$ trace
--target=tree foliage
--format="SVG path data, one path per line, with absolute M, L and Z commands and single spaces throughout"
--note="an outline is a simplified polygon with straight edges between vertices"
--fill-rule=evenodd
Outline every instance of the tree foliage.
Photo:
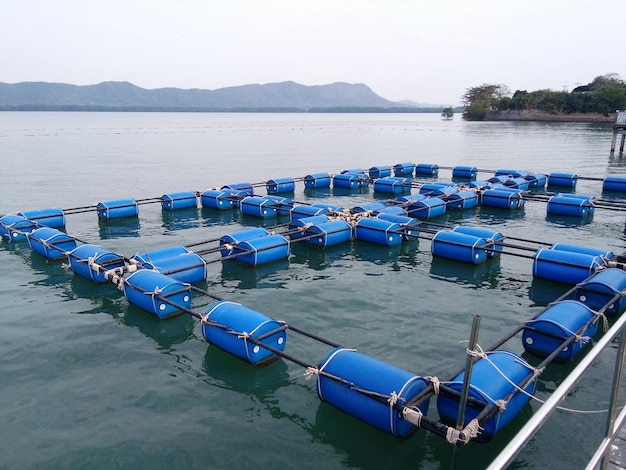
M 461 99 L 465 107 L 464 119 L 471 120 L 477 120 L 484 119 L 487 111 L 526 110 L 534 110 L 554 114 L 591 113 L 599 113 L 606 116 L 620 109 L 626 109 L 626 82 L 616 74 L 610 73 L 595 78 L 588 84 L 576 87 L 572 92 L 547 90 L 547 89 L 529 92 L 525 90 L 516 90 L 511 97 L 507 92 L 509 90 L 503 85 L 492 85 L 486 84 L 468 89 Z

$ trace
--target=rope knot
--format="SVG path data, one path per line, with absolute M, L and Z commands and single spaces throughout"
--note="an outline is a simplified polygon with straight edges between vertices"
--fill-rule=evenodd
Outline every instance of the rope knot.
M 314 367 L 307 367 L 304 374 L 305 378 L 305 380 L 308 380 L 315 375 L 319 375 L 320 370 L 318 368 Z
M 395 391 L 393 391 L 387 401 L 390 405 L 392 408 L 398 402 L 399 396 Z

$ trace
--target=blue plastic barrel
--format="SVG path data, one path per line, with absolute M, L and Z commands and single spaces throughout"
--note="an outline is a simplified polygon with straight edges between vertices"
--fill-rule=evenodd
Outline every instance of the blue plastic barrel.
M 125 279 L 123 288 L 125 296 L 129 302 L 145 310 L 161 319 L 165 319 L 179 314 L 183 311 L 179 308 L 190 308 L 192 298 L 190 285 L 176 280 L 170 277 L 152 270 L 145 269 L 141 269 L 131 274 Z M 175 305 L 170 305 L 169 301 Z
M 355 226 L 355 238 L 359 240 L 386 246 L 393 246 L 401 244 L 403 237 L 403 231 L 399 224 L 384 219 L 360 218 Z
M 201 281 L 207 278 L 207 265 L 205 260 L 198 254 L 190 251 L 184 246 L 173 246 L 135 255 L 131 258 L 138 262 L 144 269 L 152 269 L 169 276 L 181 282 L 192 283 Z
M 377 215 L 383 213 L 395 215 L 406 216 L 406 211 L 403 207 L 399 206 L 385 206 L 385 207 L 379 210 L 375 211 L 376 216 Z
M 364 175 L 353 173 L 341 173 L 343 174 L 338 174 L 333 177 L 333 185 L 336 187 L 347 188 L 351 189 L 358 188 L 364 185 L 368 184 L 367 180 L 363 178 Z
M 541 358 L 545 358 L 561 347 L 564 341 L 574 335 L 582 335 L 581 339 L 575 341 L 561 350 L 555 361 L 564 362 L 571 359 L 584 348 L 591 338 L 595 335 L 597 327 L 597 320 L 582 331 L 578 331 L 591 321 L 597 316 L 589 307 L 580 302 L 572 300 L 563 300 L 550 306 L 534 319 L 528 322 L 522 333 L 522 342 L 525 350 Z
M 483 262 L 487 259 L 488 252 L 484 248 L 488 247 L 487 241 L 483 238 L 458 232 L 442 231 L 437 232 L 432 238 L 431 247 L 431 252 L 433 256 L 444 258 L 466 263 L 475 264 L 479 264 Z
M 410 162 L 401 162 L 403 163 L 399 163 L 395 164 L 393 168 L 394 172 L 394 176 L 401 176 L 412 175 L 414 170 L 414 164 Z
M 375 180 L 373 186 L 374 192 L 379 192 L 393 194 L 401 194 L 410 191 L 411 185 L 410 180 L 406 178 L 388 177 L 390 178 L 379 178 Z
M 88 244 L 84 244 L 77 247 L 68 254 L 68 258 L 72 271 L 80 276 L 99 284 L 105 283 L 109 280 L 105 276 L 103 270 L 109 271 L 124 268 L 126 264 L 124 258 L 120 255 L 96 245 Z M 95 265 L 100 266 L 100 270 Z
M 324 248 L 350 241 L 352 236 L 352 231 L 350 225 L 343 220 L 337 220 L 315 225 L 314 225 L 307 229 L 306 235 L 316 235 L 307 239 L 305 243 L 318 248 Z
M 626 192 L 626 177 L 620 176 L 608 176 L 604 178 L 602 187 L 603 191 Z
M 220 240 L 220 244 L 223 248 L 221 252 L 222 257 L 230 256 L 234 253 L 233 246 L 250 239 L 267 236 L 270 233 L 265 229 L 261 227 L 243 230 L 235 233 L 222 236 Z
M 60 260 L 65 258 L 69 252 L 76 248 L 77 244 L 75 239 L 66 233 L 50 227 L 41 227 L 32 231 L 27 237 L 30 248 L 34 251 L 50 260 Z
M 263 218 L 272 218 L 277 216 L 277 211 L 273 201 L 257 196 L 247 196 L 240 201 L 239 207 L 242 214 Z
M 482 180 L 478 180 L 476 181 L 475 181 L 464 183 L 464 185 L 470 188 L 477 189 L 484 189 L 489 187 L 489 183 L 486 181 Z
M 297 219 L 291 221 L 289 225 L 290 239 L 295 240 L 299 239 L 305 236 L 307 228 L 315 225 L 325 223 L 329 221 L 328 217 L 325 215 L 319 215 L 317 216 L 305 217 Z
M 370 212 L 374 213 L 384 209 L 387 207 L 385 203 L 379 202 L 371 202 L 355 206 L 352 210 L 352 212 L 357 213 L 361 213 Z
M 458 187 L 453 183 L 448 183 L 437 182 L 433 183 L 427 183 L 422 185 L 419 190 L 419 194 L 427 196 L 433 196 L 437 197 L 444 196 L 457 192 L 458 192 Z
M 257 341 L 279 351 L 283 351 L 286 345 L 286 331 L 283 323 L 270 318 L 258 312 L 231 301 L 221 300 L 212 305 L 204 314 L 202 324 L 202 334 L 206 341 L 256 366 L 262 366 L 272 361 L 278 357 L 275 353 L 257 343 Z
M 322 207 L 303 205 L 297 205 L 291 208 L 290 215 L 291 222 L 298 219 L 327 214 L 328 212 L 327 208 Z
M 433 218 L 445 214 L 446 210 L 446 204 L 443 199 L 435 197 L 430 197 L 410 204 L 406 209 L 408 215 L 414 218 L 425 219 Z
M 491 177 L 486 181 L 491 184 L 500 184 L 504 185 L 505 182 L 511 179 L 510 175 L 501 174 L 497 174 L 492 177 Z
M 502 243 L 504 239 L 503 234 L 487 229 L 477 227 L 463 226 L 457 226 L 452 229 L 453 232 L 462 233 L 482 238 L 487 242 L 487 246 L 492 251 L 488 251 L 487 258 L 493 258 L 499 256 L 502 251 Z
M 316 208 L 320 208 L 324 209 L 327 213 L 340 212 L 344 211 L 344 207 L 332 204 L 324 203 L 313 203 L 310 207 Z
M 512 393 L 512 397 L 504 409 L 498 412 L 487 422 L 482 424 L 482 428 L 477 440 L 487 441 L 519 414 L 530 398 L 527 394 L 520 392 L 513 384 L 519 386 L 533 372 L 533 368 L 520 356 L 510 351 L 498 350 L 487 353 L 487 359 L 481 358 L 474 363 L 470 380 L 469 396 L 485 404 L 498 407 L 498 401 L 506 398 Z M 459 409 L 459 398 L 451 397 L 441 392 L 437 398 L 437 407 L 439 415 L 443 421 L 455 425 L 457 420 Z M 477 417 L 482 409 L 472 406 L 470 401 L 465 411 L 464 426 Z M 462 391 L 465 372 L 461 373 L 445 386 L 459 393 Z M 534 395 L 536 387 L 536 380 L 532 380 L 523 389 L 530 395 Z
M 555 196 L 551 196 L 548 201 L 547 208 L 547 213 L 553 215 L 562 215 L 574 217 L 585 217 L 590 215 L 594 212 L 594 207 L 592 203 L 589 199 L 570 197 L 559 195 Z
M 138 207 L 137 202 L 133 199 L 123 199 L 119 200 L 101 202 L 97 204 L 97 214 L 100 220 L 106 221 L 121 218 L 134 217 L 138 216 Z
M 493 207 L 505 209 L 518 209 L 522 204 L 523 200 L 518 192 L 507 191 L 502 189 L 485 189 L 481 196 L 481 205 L 488 207 Z
M 285 177 L 287 178 L 279 178 L 266 181 L 266 190 L 268 194 L 272 194 L 287 193 L 293 192 L 295 188 L 295 184 L 293 178 Z
M 331 176 L 327 173 L 318 173 L 314 174 L 310 174 L 305 176 L 304 181 L 305 188 L 325 188 L 330 186 L 331 182 Z
M 223 190 L 229 190 L 235 192 L 243 197 L 248 196 L 254 196 L 254 189 L 250 183 L 237 183 L 233 184 L 225 185 L 220 188 Z
M 381 219 L 396 223 L 396 224 L 400 225 L 403 235 L 404 240 L 411 240 L 415 239 L 419 237 L 419 222 L 417 219 L 413 218 L 403 215 L 398 215 L 392 214 L 385 212 L 380 212 L 377 216 L 378 219 Z
M 504 182 L 504 186 L 515 188 L 521 190 L 528 190 L 529 188 L 529 183 L 525 178 L 521 177 L 516 177 L 514 178 L 510 178 Z
M 523 170 L 516 170 L 508 169 L 504 168 L 506 169 L 499 169 L 494 172 L 494 175 L 497 176 L 503 175 L 508 176 L 512 178 L 524 177 L 525 175 L 529 174 L 529 171 Z
M 469 178 L 474 179 L 477 174 L 477 168 L 472 166 L 455 166 L 452 171 L 452 176 L 460 178 Z
M 527 175 L 523 177 L 528 181 L 529 185 L 529 188 L 541 188 L 545 186 L 547 181 L 547 177 L 543 174 L 537 173 L 530 173 Z
M 65 221 L 65 216 L 62 210 L 57 208 L 49 208 L 47 209 L 34 210 L 22 212 L 18 212 L 17 215 L 25 217 L 38 224 L 54 228 L 61 228 L 65 227 L 66 219 Z
M 186 208 L 197 208 L 197 195 L 191 191 L 186 192 L 181 192 L 165 194 L 161 196 L 161 205 L 164 210 L 176 210 Z
M 554 250 L 559 250 L 587 254 L 595 256 L 599 256 L 606 259 L 611 259 L 615 256 L 613 252 L 596 248 L 562 243 L 554 243 L 550 248 Z
M 604 265 L 601 257 L 587 254 L 561 250 L 547 249 L 538 249 L 535 255 L 533 263 L 533 276 L 539 278 L 570 284 L 577 284 L 583 281 L 593 274 L 600 267 Z
M 348 174 L 361 175 L 361 176 L 365 175 L 365 171 L 361 168 L 354 168 L 350 169 L 345 169 L 341 171 L 341 174 Z
M 0 217 L 0 236 L 4 239 L 11 241 L 21 241 L 26 239 L 26 235 L 37 228 L 37 224 L 34 222 L 22 216 L 10 214 Z
M 279 234 L 274 234 L 261 237 L 249 239 L 238 244 L 238 249 L 235 251 L 237 263 L 247 266 L 256 266 L 288 258 L 290 251 L 289 241 L 283 236 Z
M 320 365 L 317 383 L 317 393 L 319 398 L 346 413 L 363 421 L 372 426 L 398 437 L 405 437 L 414 429 L 414 425 L 404 419 L 401 413 L 385 401 L 374 398 L 371 393 L 387 396 L 397 395 L 397 405 L 401 406 L 415 398 L 428 384 L 427 380 L 395 366 L 346 348 L 337 348 L 330 352 Z M 429 402 L 425 400 L 418 408 L 426 416 Z M 339 381 L 333 376 L 344 380 Z
M 375 166 L 377 167 L 373 167 L 368 170 L 369 177 L 374 179 L 379 178 L 385 178 L 391 176 L 392 171 L 390 166 Z
M 271 201 L 275 208 L 279 216 L 289 215 L 293 206 L 293 200 L 285 197 L 273 195 L 264 195 L 263 198 Z
M 477 206 L 479 198 L 477 194 L 473 191 L 461 191 L 455 192 L 444 197 L 445 202 L 449 208 L 460 209 L 460 210 L 473 208 Z
M 233 192 L 229 190 L 218 190 L 210 189 L 203 192 L 201 196 L 201 202 L 203 207 L 206 207 L 219 210 L 225 210 L 233 208 L 235 203 L 236 197 L 234 197 Z
M 415 167 L 415 175 L 434 176 L 438 174 L 439 167 L 435 164 L 423 163 L 418 163 Z
M 598 310 L 604 307 L 610 302 L 613 301 L 604 312 L 608 315 L 613 315 L 622 313 L 626 308 L 626 272 L 618 268 L 609 268 L 598 271 L 589 278 L 578 285 L 575 292 L 576 299 L 593 309 Z M 617 294 L 621 294 L 617 301 L 612 300 Z
M 548 175 L 548 185 L 552 186 L 556 186 L 569 187 L 571 188 L 575 186 L 578 178 L 576 174 L 563 173 L 553 172 Z
M 395 199 L 395 202 L 403 206 L 406 206 L 416 202 L 424 200 L 427 197 L 421 194 L 411 194 L 409 195 L 401 196 Z

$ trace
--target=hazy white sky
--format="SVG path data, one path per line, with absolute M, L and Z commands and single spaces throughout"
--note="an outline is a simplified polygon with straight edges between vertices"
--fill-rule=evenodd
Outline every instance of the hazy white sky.
M 0 0 L 0 82 L 44 81 L 86 85 L 109 81 L 127 81 L 147 89 L 166 87 L 211 89 L 256 83 L 293 81 L 306 85 L 321 85 L 335 82 L 364 83 L 382 97 L 396 101 L 406 99 L 424 103 L 457 104 L 467 88 L 485 83 L 506 84 L 511 90 L 568 89 L 592 81 L 596 76 L 614 72 L 626 80 L 626 24 L 626 0 L 189 0 Z

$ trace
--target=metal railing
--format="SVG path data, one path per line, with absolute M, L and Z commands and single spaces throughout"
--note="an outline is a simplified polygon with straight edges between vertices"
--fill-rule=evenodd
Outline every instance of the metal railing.
M 608 414 L 605 436 L 586 468 L 589 470 L 608 467 L 610 447 L 626 418 L 626 408 L 624 408 L 617 417 L 619 393 L 626 351 L 626 314 L 622 314 L 612 327 L 602 337 L 590 351 L 522 428 L 502 452 L 493 461 L 486 470 L 499 470 L 507 467 L 515 458 L 554 411 L 587 370 L 606 348 L 619 336 L 619 346 L 616 358 L 613 383 Z

